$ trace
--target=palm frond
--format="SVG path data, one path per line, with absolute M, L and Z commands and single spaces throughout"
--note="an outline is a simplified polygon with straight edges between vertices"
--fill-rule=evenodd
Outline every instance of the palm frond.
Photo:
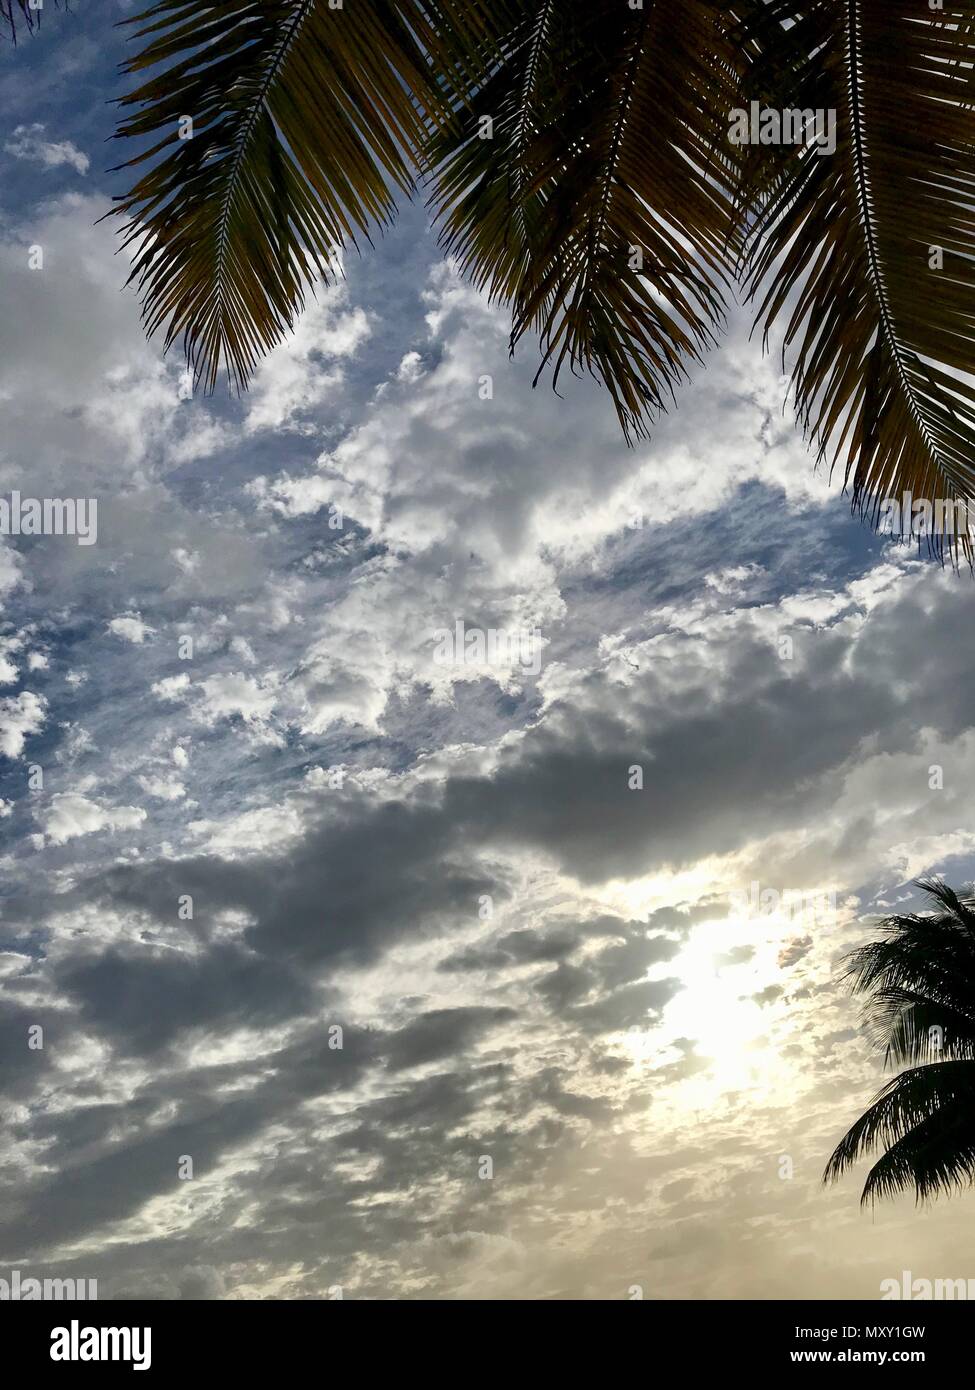
M 875 1146 L 886 1149 L 868 1175 L 861 1202 L 888 1196 L 913 1185 L 919 1200 L 975 1179 L 975 902 L 970 895 L 959 894 L 939 879 L 920 879 L 916 885 L 928 896 L 935 910 L 927 914 L 895 914 L 880 924 L 885 935 L 852 952 L 845 971 L 855 993 L 867 997 L 867 1021 L 890 1061 L 912 1064 L 887 1084 L 836 1147 L 823 1177 L 832 1182 Z
M 975 1060 L 950 1060 L 907 1070 L 891 1080 L 836 1147 L 825 1169 L 824 1182 L 834 1181 L 875 1147 L 882 1146 L 886 1151 L 869 1173 L 861 1199 L 863 1204 L 879 1196 L 889 1196 L 914 1185 L 919 1200 L 975 1177 Z
M 975 937 L 975 899 L 970 885 L 967 893 L 959 894 L 941 878 L 933 877 L 923 877 L 915 880 L 915 886 L 935 903 L 939 904 L 962 926 Z
M 540 334 L 543 369 L 587 371 L 606 383 L 627 435 L 642 435 L 694 358 L 713 342 L 722 318 L 726 249 L 735 239 L 732 150 L 723 139 L 723 116 L 734 90 L 734 51 L 715 19 L 719 7 L 701 0 L 647 0 L 639 10 L 611 0 L 519 0 L 510 7 L 509 26 L 486 63 L 486 76 L 457 124 L 438 133 L 427 153 L 435 172 L 434 204 L 443 225 L 443 243 L 479 287 L 513 308 L 512 347 L 529 331 Z
M 0 36 L 7 37 L 16 43 L 18 22 L 22 22 L 31 30 L 34 25 L 34 12 L 29 9 L 28 0 L 0 0 Z
M 854 993 L 868 995 L 868 1010 L 885 1041 L 889 1042 L 888 1027 L 904 1005 L 918 1006 L 918 1000 L 955 1017 L 954 1030 L 963 1034 L 966 1020 L 975 1018 L 975 914 L 971 898 L 962 898 L 940 880 L 919 880 L 917 884 L 940 910 L 927 915 L 895 914 L 879 924 L 884 935 L 853 951 L 847 961 L 846 976 Z
M 874 1045 L 884 1052 L 886 1062 L 908 1063 L 975 1056 L 975 937 L 963 918 L 951 911 L 921 916 L 910 914 L 891 917 L 880 924 L 885 935 L 854 951 L 848 959 L 846 975 L 854 994 L 866 995 L 865 1026 Z
M 116 137 L 139 140 L 142 150 L 122 166 L 141 169 L 135 185 L 113 211 L 127 217 L 124 244 L 134 251 L 132 276 L 141 289 L 147 332 L 165 329 L 165 347 L 180 339 L 196 378 L 211 390 L 223 363 L 235 387 L 244 388 L 258 359 L 291 328 L 317 278 L 328 280 L 336 253 L 390 221 L 396 192 L 414 189 L 414 166 L 430 123 L 448 119 L 464 83 L 481 5 L 398 0 L 349 0 L 334 9 L 326 0 L 230 0 L 203 6 L 192 0 L 159 0 L 130 23 L 141 48 L 123 67 L 146 78 L 120 100 L 130 115 L 120 123 Z
M 28 33 L 34 32 L 41 22 L 42 10 L 31 6 L 30 0 L 0 0 L 0 38 L 6 38 L 17 44 L 18 25 L 22 25 Z M 60 8 L 62 0 L 53 0 L 54 8 Z
M 881 990 L 872 1001 L 871 1012 L 874 1039 L 884 1051 L 886 1062 L 914 1064 L 927 1061 L 958 1058 L 975 1058 L 975 1006 L 966 1004 L 967 1011 L 940 1000 L 933 1000 L 911 990 L 893 986 Z
M 867 1176 L 861 1198 L 861 1205 L 914 1188 L 917 1203 L 972 1185 L 975 1175 L 975 1130 L 971 1124 L 970 1111 L 973 1095 L 969 1093 L 964 1104 L 955 1107 L 949 1112 L 938 1111 L 897 1140 L 874 1164 Z
M 759 0 L 744 7 L 754 95 L 778 108 L 836 111 L 836 153 L 769 146 L 747 163 L 744 202 L 750 218 L 745 264 L 749 297 L 758 300 L 758 321 L 766 331 L 784 315 L 786 349 L 794 354 L 793 380 L 800 420 L 832 467 L 840 464 L 856 510 L 877 524 L 882 501 L 908 494 L 933 504 L 968 503 L 975 490 L 975 146 L 971 109 L 975 88 L 975 3 L 963 0 L 936 11 L 907 0 Z M 937 552 L 972 554 L 970 537 L 950 534 L 951 521 L 936 512 L 927 525 L 927 541 Z

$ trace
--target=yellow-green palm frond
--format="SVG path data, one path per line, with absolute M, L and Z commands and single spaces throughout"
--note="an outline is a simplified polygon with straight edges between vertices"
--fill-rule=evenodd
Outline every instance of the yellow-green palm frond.
M 540 334 L 543 366 L 587 370 L 606 383 L 626 433 L 641 434 L 685 371 L 686 360 L 700 357 L 722 319 L 726 255 L 734 236 L 731 149 L 723 137 L 725 113 L 734 90 L 734 51 L 716 20 L 716 7 L 701 0 L 645 0 L 640 9 L 613 0 L 518 0 L 506 6 L 507 26 L 487 66 L 486 76 L 457 124 L 438 133 L 428 155 L 437 181 L 433 200 L 443 224 L 443 243 L 477 284 L 513 309 L 512 348 L 527 331 Z
M 227 0 L 205 6 L 191 0 L 160 0 L 131 22 L 142 47 L 124 68 L 145 78 L 120 101 L 128 114 L 116 136 L 138 140 L 144 148 L 125 165 L 140 169 L 139 179 L 114 210 L 129 218 L 124 235 L 134 251 L 132 276 L 141 288 L 147 332 L 164 329 L 166 347 L 181 339 L 196 378 L 211 390 L 222 363 L 235 386 L 244 388 L 256 363 L 293 324 L 315 279 L 328 277 L 335 253 L 390 221 L 396 190 L 411 192 L 418 152 L 431 122 L 449 119 L 476 26 L 456 30 L 454 3 L 422 4 L 417 0 Z
M 970 0 L 934 12 L 909 0 L 769 0 L 749 6 L 745 21 L 755 61 L 742 89 L 742 106 L 752 97 L 780 109 L 819 111 L 835 113 L 836 151 L 768 146 L 746 163 L 745 202 L 751 217 L 745 264 L 748 287 L 764 330 L 783 317 L 785 348 L 794 354 L 793 379 L 800 420 L 832 467 L 840 464 L 857 510 L 877 523 L 883 501 L 908 494 L 933 504 L 926 537 L 936 550 L 971 553 L 969 536 L 951 535 L 955 502 L 965 506 L 975 491 L 975 128 L 971 106 L 975 91 L 975 4 Z M 946 503 L 947 524 L 939 524 L 938 502 Z

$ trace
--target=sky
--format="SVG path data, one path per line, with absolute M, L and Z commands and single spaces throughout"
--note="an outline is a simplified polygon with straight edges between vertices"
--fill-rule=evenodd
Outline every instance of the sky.
M 97 1278 L 100 1298 L 653 1299 L 878 1298 L 884 1278 L 971 1278 L 975 1207 L 965 1195 L 918 1210 L 910 1196 L 861 1211 L 862 1168 L 831 1190 L 820 1179 L 832 1148 L 884 1081 L 883 1067 L 842 978 L 842 961 L 887 912 L 918 906 L 921 873 L 967 884 L 975 871 L 972 580 L 865 529 L 795 429 L 780 357 L 763 355 L 743 311 L 646 441 L 627 448 L 607 394 L 587 379 L 536 387 L 533 344 L 508 357 L 507 322 L 443 261 L 420 202 L 318 297 L 242 398 L 188 393 L 181 360 L 146 341 L 113 221 L 98 221 L 125 186 L 110 137 L 127 5 L 74 1 L 69 14 L 46 9 L 38 36 L 0 49 L 0 496 L 97 499 L 97 543 L 66 536 L 0 537 L 0 1272 Z M 485 639 L 449 652 L 456 625 Z

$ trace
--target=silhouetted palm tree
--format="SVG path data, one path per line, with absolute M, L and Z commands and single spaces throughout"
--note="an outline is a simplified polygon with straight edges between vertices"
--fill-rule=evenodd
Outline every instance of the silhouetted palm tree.
M 885 920 L 886 936 L 853 952 L 849 971 L 855 992 L 869 995 L 868 1017 L 890 1061 L 908 1065 L 883 1090 L 837 1146 L 825 1171 L 824 1182 L 834 1180 L 873 1148 L 885 1149 L 868 1174 L 861 1202 L 892 1195 L 914 1187 L 918 1201 L 975 1181 L 975 897 L 958 895 L 941 881 L 928 881 L 917 884 L 933 899 L 932 915 L 896 915 Z

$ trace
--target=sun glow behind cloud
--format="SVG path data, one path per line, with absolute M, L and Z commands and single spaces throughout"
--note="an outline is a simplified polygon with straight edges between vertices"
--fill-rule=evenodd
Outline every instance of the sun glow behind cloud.
M 786 1072 L 769 1039 L 769 1009 L 755 997 L 779 985 L 782 977 L 768 939 L 768 923 L 723 918 L 720 922 L 703 923 L 692 930 L 691 939 L 671 965 L 684 987 L 665 1010 L 664 1025 L 673 1035 L 696 1038 L 696 1052 L 708 1061 L 707 1071 L 686 1081 L 688 1104 L 695 1105 L 710 1097 L 733 1090 L 749 1090 L 769 1097 Z M 746 950 L 755 952 L 747 959 L 726 959 Z

